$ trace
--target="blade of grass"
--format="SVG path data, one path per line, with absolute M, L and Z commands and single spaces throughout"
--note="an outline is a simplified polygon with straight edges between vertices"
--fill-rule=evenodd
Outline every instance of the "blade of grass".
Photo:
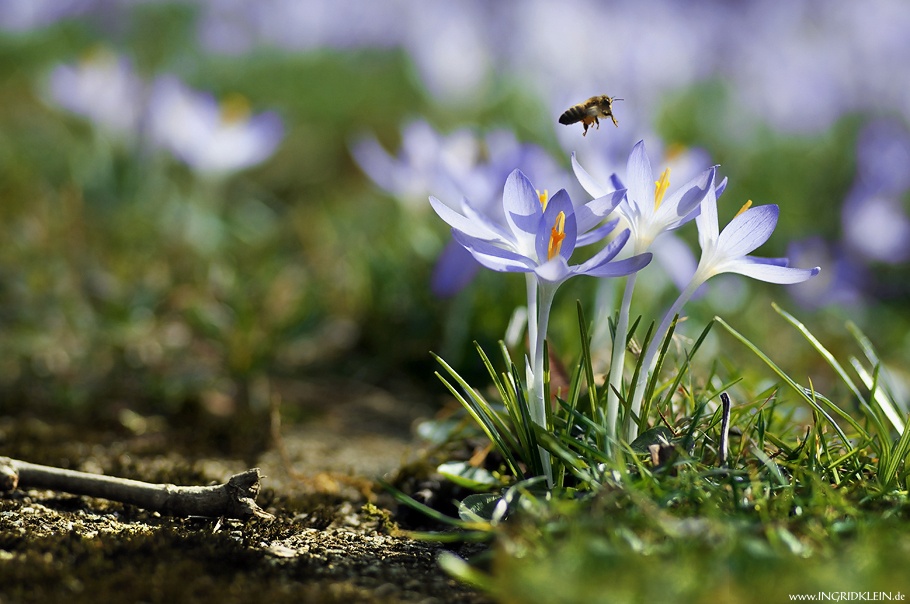
M 905 464 L 910 453 L 910 427 L 906 427 L 900 437 L 891 448 L 891 454 L 887 462 L 880 466 L 878 474 L 878 478 L 884 490 L 889 491 L 900 478 L 898 474 L 901 464 Z
M 876 371 L 874 376 L 870 376 L 868 372 L 855 357 L 851 357 L 850 362 L 859 378 L 871 393 L 872 400 L 876 402 L 878 407 L 899 434 L 903 433 L 905 425 L 891 398 L 888 395 L 880 386 L 878 378 L 878 369 L 881 365 L 876 365 Z
M 697 351 L 710 331 L 715 321 L 711 319 L 696 340 L 691 350 L 687 352 L 686 356 L 670 388 L 668 389 L 666 398 L 663 406 L 669 408 L 673 394 L 677 389 L 682 380 L 683 376 L 688 369 L 691 361 Z M 706 379 L 706 383 L 710 383 L 710 379 Z
M 805 401 L 811 406 L 818 409 L 832 425 L 844 442 L 848 442 L 848 438 L 839 425 L 825 410 L 819 407 L 813 396 L 809 396 L 805 388 L 800 385 L 787 374 L 766 355 L 752 342 L 720 317 L 715 317 L 716 321 L 726 329 L 731 335 L 742 343 L 769 367 L 775 373 L 780 377 Z M 827 404 L 836 415 L 845 421 L 860 435 L 866 440 L 870 438 L 868 433 L 854 418 L 824 397 L 820 398 Z
M 808 329 L 805 325 L 775 303 L 771 303 L 774 310 L 796 329 L 822 357 L 832 368 L 857 399 L 861 407 L 870 417 L 877 428 L 882 433 L 887 433 L 887 430 L 876 413 L 872 409 L 865 397 L 863 396 L 854 382 L 840 363 Z
M 586 380 L 588 387 L 588 396 L 591 408 L 591 417 L 595 418 L 597 414 L 597 387 L 595 383 L 593 371 L 593 363 L 590 352 L 590 338 L 581 303 L 579 300 L 577 306 L 582 352 L 582 356 L 580 364 L 584 371 Z
M 488 533 L 492 531 L 492 527 L 489 523 L 483 522 L 467 522 L 458 518 L 454 518 L 446 515 L 431 507 L 420 502 L 389 483 L 382 479 L 378 479 L 379 484 L 386 490 L 399 502 L 420 512 L 430 518 L 440 523 L 466 530 L 482 531 Z
M 531 417 L 529 407 L 522 388 L 517 366 L 513 363 L 511 367 L 512 378 L 518 386 L 515 391 L 516 397 L 516 405 L 521 415 L 521 422 L 516 428 L 525 432 L 528 445 L 524 461 L 532 471 L 536 477 L 544 473 L 544 469 L 538 451 L 539 444 L 534 427 L 536 424 Z
M 436 375 L 481 427 L 506 460 L 515 476 L 519 477 L 523 475 L 520 466 L 512 451 L 520 450 L 519 445 L 511 435 L 508 429 L 495 411 L 491 409 L 484 399 L 471 388 L 469 384 L 442 359 L 436 355 L 438 361 L 456 381 L 468 397 L 463 396 L 447 379 L 436 371 Z

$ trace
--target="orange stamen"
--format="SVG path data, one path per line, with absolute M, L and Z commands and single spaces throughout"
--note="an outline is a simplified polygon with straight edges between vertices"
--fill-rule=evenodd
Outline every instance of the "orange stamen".
M 562 243 L 565 238 L 565 212 L 558 212 L 554 225 L 551 229 L 551 235 L 548 247 L 548 260 L 551 260 L 560 253 Z

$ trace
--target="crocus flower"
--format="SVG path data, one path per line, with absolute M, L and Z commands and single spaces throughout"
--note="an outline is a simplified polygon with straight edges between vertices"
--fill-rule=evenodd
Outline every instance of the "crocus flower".
M 86 118 L 106 133 L 122 139 L 138 135 L 143 109 L 145 84 L 135 72 L 130 62 L 125 58 L 103 50 L 92 53 L 76 65 L 59 65 L 51 71 L 48 82 L 49 97 L 54 103 L 73 113 Z
M 652 259 L 650 254 L 641 254 L 617 261 L 613 260 L 629 238 L 629 231 L 625 230 L 593 257 L 579 265 L 570 265 L 569 260 L 579 242 L 596 237 L 602 238 L 615 227 L 617 221 L 598 226 L 622 198 L 626 191 L 618 190 L 575 209 L 568 194 L 562 189 L 551 197 L 537 192 L 522 171 L 514 170 L 506 181 L 502 199 L 507 224 L 504 228 L 477 211 L 465 199 L 460 214 L 433 197 L 429 198 L 433 208 L 453 229 L 453 236 L 485 267 L 501 272 L 521 272 L 527 275 L 529 335 L 534 345 L 528 362 L 530 415 L 537 424 L 546 426 L 543 375 L 543 350 L 550 310 L 555 293 L 560 284 L 574 275 L 608 277 L 623 276 L 642 268 Z M 542 452 L 543 467 L 549 468 L 547 452 Z
M 283 137 L 283 126 L 279 117 L 270 111 L 253 116 L 244 101 L 238 97 L 232 102 L 218 103 L 211 95 L 194 91 L 173 77 L 161 77 L 155 82 L 149 106 L 150 126 L 154 142 L 170 151 L 196 171 L 210 175 L 222 175 L 256 165 L 271 156 Z
M 714 190 L 715 169 L 711 168 L 702 172 L 682 186 L 669 194 L 669 169 L 664 170 L 659 179 L 655 180 L 643 140 L 639 141 L 633 148 L 627 163 L 626 178 L 629 187 L 625 199 L 616 209 L 630 228 L 632 253 L 639 254 L 648 251 L 658 238 L 691 220 L 699 213 L 699 205 L 709 189 Z M 606 433 L 612 438 L 616 433 L 616 424 L 619 406 L 619 392 L 621 388 L 632 295 L 635 284 L 635 274 L 631 275 L 626 283 L 613 339 L 605 421 Z M 593 196 L 601 195 L 612 187 L 622 187 L 622 181 L 614 175 L 609 184 L 598 183 L 572 156 L 573 169 L 580 183 Z M 608 318 L 601 313 L 595 330 L 597 334 L 607 333 L 603 326 Z
M 820 268 L 805 269 L 789 267 L 787 258 L 764 258 L 748 255 L 769 239 L 777 224 L 779 213 L 778 205 L 767 205 L 752 207 L 749 201 L 723 230 L 719 231 L 715 187 L 709 186 L 701 205 L 701 211 L 695 222 L 698 227 L 701 256 L 698 266 L 689 284 L 665 314 L 645 354 L 631 406 L 632 413 L 639 414 L 647 374 L 653 371 L 657 353 L 673 319 L 696 290 L 711 277 L 724 273 L 736 273 L 762 281 L 780 284 L 793 284 L 805 281 L 820 273 Z M 629 435 L 630 441 L 637 436 L 637 425 L 632 424 Z
M 550 198 L 546 193 L 540 195 L 520 170 L 514 170 L 507 180 L 502 197 L 507 224 L 504 228 L 474 208 L 467 199 L 463 200 L 461 213 L 456 212 L 434 197 L 430 197 L 431 206 L 453 229 L 453 236 L 483 265 L 495 271 L 533 273 L 543 282 L 558 284 L 575 275 L 618 276 L 640 269 L 650 260 L 650 255 L 640 255 L 621 262 L 610 263 L 629 237 L 628 230 L 583 264 L 570 266 L 568 262 L 576 246 L 602 239 L 615 227 L 618 221 L 613 221 L 605 225 L 600 224 L 623 197 L 625 190 L 614 191 L 575 209 L 566 190 L 561 190 Z
M 820 268 L 804 269 L 787 267 L 787 259 L 761 258 L 747 255 L 768 240 L 776 226 L 780 208 L 775 204 L 753 207 L 748 202 L 728 225 L 719 233 L 716 199 L 713 190 L 708 192 L 702 204 L 702 212 L 696 219 L 699 235 L 699 242 L 702 252 L 698 266 L 689 286 L 693 290 L 713 276 L 723 273 L 736 273 L 767 282 L 781 284 L 790 284 L 802 282 L 819 273 Z
M 448 133 L 440 133 L 424 121 L 414 121 L 403 126 L 401 147 L 396 155 L 390 155 L 373 136 L 363 136 L 351 146 L 352 155 L 366 174 L 378 185 L 412 210 L 412 205 L 418 198 L 424 200 L 431 194 L 457 211 L 461 209 L 458 200 L 468 197 L 476 211 L 502 227 L 507 227 L 501 201 L 502 183 L 516 166 L 537 182 L 546 182 L 564 188 L 572 185 L 570 178 L 548 153 L 538 146 L 519 142 L 511 131 L 495 130 L 481 136 L 473 130 L 464 128 Z M 448 297 L 457 293 L 472 280 L 480 266 L 460 244 L 452 240 L 442 252 L 434 269 L 431 286 L 433 293 L 440 297 Z
M 663 171 L 659 179 L 655 180 L 649 159 L 645 149 L 644 141 L 639 141 L 633 148 L 627 164 L 626 183 L 628 187 L 627 197 L 617 210 L 628 223 L 631 231 L 632 246 L 635 252 L 639 253 L 649 248 L 654 241 L 664 233 L 678 228 L 696 216 L 699 204 L 706 193 L 708 182 L 713 180 L 713 168 L 706 170 L 668 195 L 670 170 Z M 603 195 L 605 186 L 595 181 L 573 157 L 573 169 L 582 186 L 594 195 Z M 623 186 L 624 182 L 616 176 L 612 184 L 618 188 Z

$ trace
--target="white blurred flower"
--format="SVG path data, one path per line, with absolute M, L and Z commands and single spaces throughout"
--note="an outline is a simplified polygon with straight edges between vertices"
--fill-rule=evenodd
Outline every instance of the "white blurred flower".
M 198 172 L 209 174 L 222 174 L 246 168 L 260 163 L 272 155 L 283 137 L 283 126 L 279 116 L 270 112 L 252 115 L 244 99 L 240 97 L 230 98 L 219 104 L 213 96 L 190 89 L 174 77 L 162 76 L 154 84 L 148 106 L 150 135 L 155 144 L 168 150 Z
M 135 73 L 128 60 L 105 51 L 97 51 L 75 65 L 59 65 L 52 70 L 48 82 L 48 94 L 53 103 L 73 113 L 88 119 L 106 132 L 126 137 L 135 136 L 138 132 L 143 109 L 144 83 Z

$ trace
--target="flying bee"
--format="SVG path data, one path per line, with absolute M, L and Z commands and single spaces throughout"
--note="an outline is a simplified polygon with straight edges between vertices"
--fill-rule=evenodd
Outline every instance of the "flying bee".
M 599 118 L 610 117 L 614 125 L 618 127 L 618 123 L 612 112 L 612 102 L 625 99 L 613 97 L 606 95 L 602 95 L 592 97 L 580 104 L 575 105 L 566 110 L 559 118 L 559 124 L 568 125 L 581 121 L 584 127 L 583 137 L 585 136 L 590 125 L 595 123 L 599 129 Z

